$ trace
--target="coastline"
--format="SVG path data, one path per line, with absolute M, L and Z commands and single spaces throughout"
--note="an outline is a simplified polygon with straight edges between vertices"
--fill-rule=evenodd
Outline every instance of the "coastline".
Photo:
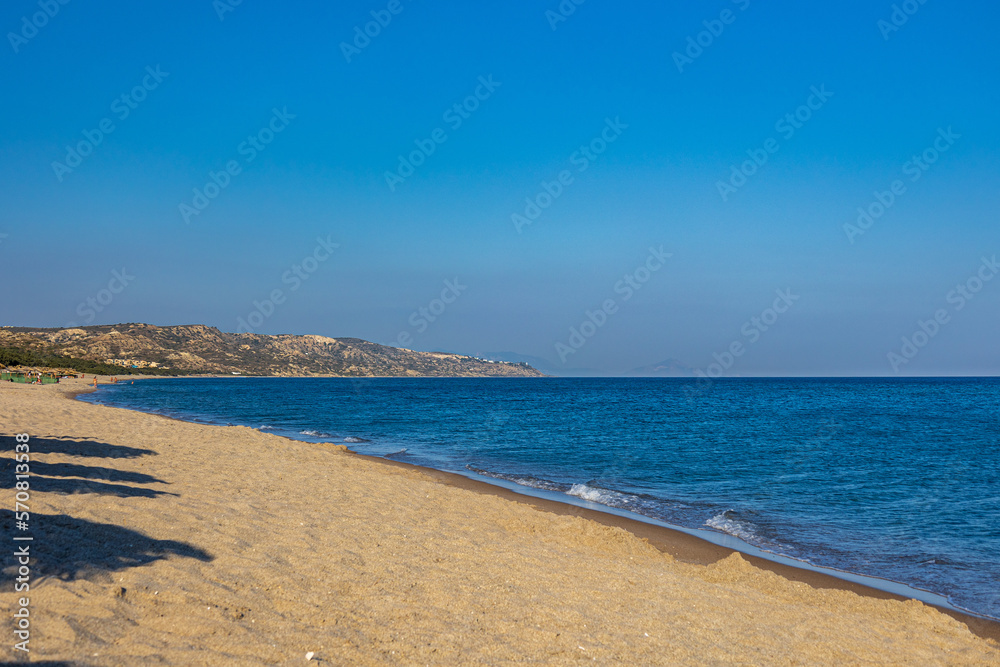
M 381 464 L 411 469 L 450 486 L 503 498 L 562 516 L 576 516 L 626 530 L 681 561 L 701 565 L 709 565 L 737 552 L 756 567 L 773 572 L 789 580 L 804 583 L 816 588 L 845 590 L 876 599 L 905 600 L 916 599 L 966 624 L 979 636 L 1000 642 L 1000 619 L 955 606 L 943 595 L 887 578 L 817 565 L 791 557 L 764 551 L 726 533 L 676 526 L 638 514 L 576 499 L 557 492 L 545 493 L 510 482 L 506 483 L 479 475 L 441 469 L 353 451 L 348 444 L 345 452 Z M 181 422 L 213 425 L 213 422 L 198 421 L 147 411 L 151 415 Z M 319 444 L 313 441 L 279 433 L 267 433 L 296 443 Z M 183 378 L 229 379 L 228 375 L 177 376 Z M 136 376 L 135 379 L 163 379 L 162 376 Z M 289 378 L 311 378 L 317 376 L 289 376 Z M 73 397 L 94 391 L 72 393 Z
M 567 500 L 554 500 L 512 490 L 491 482 L 452 472 L 383 457 L 362 454 L 345 447 L 345 453 L 384 465 L 417 471 L 442 484 L 527 505 L 536 509 L 558 515 L 578 517 L 627 531 L 680 561 L 696 565 L 708 566 L 736 553 L 756 567 L 777 574 L 787 580 L 806 584 L 814 588 L 849 591 L 859 595 L 876 599 L 904 601 L 914 598 L 843 578 L 830 568 L 809 568 L 775 561 L 711 542 L 698 536 L 666 526 L 600 509 L 584 507 Z M 967 625 L 974 635 L 1000 643 L 1000 621 L 963 610 L 922 601 L 927 605 Z M 180 418 L 152 413 L 144 414 L 185 423 L 193 423 Z M 80 395 L 94 392 L 93 388 L 66 394 L 68 398 L 75 399 Z M 206 376 L 176 376 L 186 378 L 210 377 L 214 379 L 227 379 L 234 376 L 210 375 Z M 317 444 L 277 434 L 272 435 L 292 442 Z M 129 379 L 162 379 L 162 376 L 136 376 Z M 856 575 L 865 579 L 874 579 L 863 575 Z M 890 584 L 900 583 L 884 580 Z
M 421 495 L 446 497 L 451 505 L 450 513 L 436 503 L 420 508 L 421 521 L 432 524 L 424 538 L 428 540 L 464 541 L 464 533 L 455 529 L 464 520 L 470 521 L 477 533 L 490 533 L 496 526 L 488 526 L 482 521 L 490 517 L 495 525 L 498 518 L 506 533 L 505 539 L 489 543 L 503 555 L 515 557 L 507 552 L 515 546 L 508 543 L 512 535 L 522 540 L 526 549 L 549 545 L 553 529 L 560 547 L 564 547 L 556 561 L 533 568 L 533 575 L 541 586 L 555 585 L 563 576 L 560 565 L 570 568 L 579 561 L 589 563 L 588 568 L 598 563 L 605 569 L 601 575 L 585 575 L 597 590 L 607 587 L 624 596 L 627 591 L 620 589 L 621 581 L 615 580 L 613 568 L 634 565 L 626 561 L 643 561 L 645 575 L 668 570 L 683 583 L 677 593 L 684 601 L 674 600 L 669 606 L 675 616 L 690 616 L 690 608 L 698 608 L 697 619 L 687 623 L 694 629 L 684 637 L 700 647 L 687 655 L 705 655 L 706 646 L 690 638 L 702 635 L 697 629 L 706 624 L 719 631 L 714 615 L 709 599 L 701 597 L 688 598 L 688 588 L 699 589 L 706 583 L 724 585 L 726 593 L 739 607 L 728 612 L 739 617 L 745 605 L 768 609 L 776 603 L 782 612 L 792 599 L 798 610 L 788 618 L 798 619 L 794 624 L 815 633 L 835 619 L 856 614 L 861 627 L 891 625 L 893 633 L 901 631 L 911 644 L 919 642 L 913 623 L 930 624 L 925 629 L 936 634 L 935 642 L 945 636 L 957 646 L 963 646 L 960 653 L 923 653 L 920 658 L 937 662 L 948 656 L 948 660 L 973 664 L 978 660 L 1000 661 L 1000 652 L 995 642 L 1000 639 L 1000 623 L 946 609 L 936 610 L 927 605 L 821 573 L 772 562 L 747 555 L 735 556 L 732 550 L 671 529 L 583 507 L 519 494 L 504 488 L 455 474 L 385 459 L 355 454 L 342 445 L 318 445 L 259 432 L 245 427 L 208 426 L 139 412 L 90 404 L 80 401 L 66 403 L 67 399 L 93 390 L 79 382 L 72 386 L 68 383 L 56 391 L 46 391 L 52 386 L 4 388 L 0 392 L 0 399 L 11 399 L 15 409 L 5 420 L 4 435 L 23 430 L 31 424 L 18 425 L 17 420 L 37 422 L 37 418 L 29 417 L 32 410 L 52 419 L 54 414 L 86 420 L 87 428 L 108 432 L 83 434 L 73 425 L 58 427 L 59 433 L 33 433 L 32 437 L 49 438 L 54 442 L 82 436 L 116 447 L 123 446 L 114 440 L 119 438 L 162 441 L 159 446 L 136 441 L 131 447 L 154 451 L 162 458 L 172 452 L 178 457 L 176 461 L 159 465 L 158 480 L 165 469 L 188 473 L 199 470 L 199 464 L 191 465 L 200 442 L 235 440 L 240 446 L 227 445 L 226 452 L 219 451 L 218 461 L 230 461 L 228 457 L 239 456 L 254 470 L 259 471 L 261 466 L 276 465 L 288 474 L 302 475 L 310 471 L 327 473 L 327 468 L 318 468 L 313 464 L 353 469 L 341 474 L 345 502 L 360 502 L 360 498 L 344 490 L 351 472 L 369 475 L 368 484 L 381 483 L 385 489 L 400 487 L 403 498 L 416 498 Z M 173 503 L 182 503 L 185 497 L 204 495 L 203 504 L 213 506 L 229 495 L 222 489 L 199 486 L 211 482 L 239 487 L 239 480 L 231 480 L 214 466 L 204 466 L 205 481 L 189 480 L 186 488 L 173 488 L 178 482 L 171 481 L 164 491 L 178 495 L 164 498 Z M 767 633 L 766 624 L 760 627 L 736 623 L 740 632 L 715 638 L 711 642 L 724 644 L 723 652 L 710 659 L 744 660 L 751 664 L 770 661 L 739 644 L 749 635 L 759 644 L 767 643 L 758 633 Z M 569 618 L 588 617 L 581 611 L 589 606 L 586 598 L 596 593 L 585 586 L 579 592 L 571 582 L 559 582 L 563 594 L 550 600 L 555 610 L 572 607 Z M 244 489 L 247 503 L 254 506 L 268 505 L 270 495 L 277 493 L 283 502 L 294 503 L 301 509 L 308 507 L 292 492 L 299 487 L 268 482 L 263 489 Z M 386 522 L 384 528 L 349 525 L 353 531 L 361 533 L 378 542 L 399 531 L 416 530 L 421 523 L 400 525 L 392 511 L 406 515 L 410 510 L 403 506 L 380 516 Z M 646 653 L 643 647 L 625 642 L 626 654 L 611 652 L 606 656 L 623 655 L 646 662 L 672 662 L 674 657 L 684 662 L 683 656 L 675 653 Z M 483 558 L 483 567 L 493 560 L 480 548 L 469 551 L 456 547 L 452 551 L 440 550 L 443 555 L 465 554 L 458 560 L 459 574 L 482 576 L 466 561 Z M 357 556 L 363 560 L 371 558 L 365 550 L 343 549 L 344 544 L 325 544 L 317 534 L 316 539 L 331 551 L 325 555 L 336 561 L 338 556 L 352 564 Z M 144 518 L 140 511 L 119 507 L 125 525 L 142 527 L 144 534 L 164 517 Z M 57 514 L 67 514 L 66 499 L 73 499 L 76 510 L 86 507 L 78 493 L 47 498 L 43 507 Z M 544 642 L 534 643 L 523 638 L 519 657 L 547 655 Z M 457 586 L 446 595 L 453 603 L 458 594 L 463 605 L 475 605 L 475 601 L 461 598 L 463 576 L 448 581 Z M 141 567 L 122 570 L 130 575 L 152 568 L 158 568 L 177 559 L 171 557 L 153 561 Z M 802 660 L 807 646 L 791 642 L 785 659 Z M 337 496 L 338 489 L 327 489 L 310 482 L 306 485 L 315 492 L 318 499 Z M 622 636 L 606 631 L 601 644 L 608 648 L 618 642 L 620 652 Z M 100 589 L 115 588 L 113 583 L 77 579 L 76 583 Z M 365 642 L 355 642 L 355 656 L 365 656 L 364 662 L 380 662 L 364 651 Z M 464 641 L 480 642 L 486 639 L 469 636 L 464 639 L 453 638 L 444 643 L 458 647 Z M 816 618 L 801 612 L 804 608 L 831 606 Z M 833 662 L 837 654 L 827 651 L 811 657 L 820 662 Z M 209 553 L 220 543 L 209 541 L 190 545 Z M 289 453 L 287 457 L 278 455 L 279 461 L 267 461 L 278 444 Z M 549 614 L 549 623 L 575 626 L 574 621 Z M 427 566 L 427 572 L 413 571 L 413 581 L 421 581 L 427 575 L 434 573 L 434 566 Z M 221 508 L 234 519 L 249 520 L 239 509 Z M 850 660 L 865 654 L 868 660 L 879 653 L 857 653 L 863 649 L 853 647 L 848 655 Z M 152 454 L 144 459 L 139 456 L 114 461 L 158 462 Z M 635 605 L 661 604 L 633 594 Z M 571 651 L 553 661 L 575 659 L 588 653 L 576 654 Z M 161 501 L 158 493 L 156 497 L 142 497 L 143 504 L 148 506 Z M 338 659 L 328 648 L 319 654 L 323 659 L 334 661 Z M 509 569 L 501 568 L 490 576 L 502 578 L 510 575 Z M 647 614 L 638 617 L 644 622 L 655 622 L 651 608 Z M 205 528 L 199 524 L 187 524 L 185 528 L 196 533 Z M 900 659 L 896 653 L 881 653 L 884 659 L 895 660 Z M 775 596 L 785 603 L 766 602 L 762 597 Z M 192 578 L 186 573 L 181 579 L 196 589 Z M 259 541 L 246 540 L 255 550 L 263 547 Z M 63 641 L 64 650 L 46 656 L 67 658 Z M 393 569 L 390 561 L 382 574 L 389 577 Z M 855 635 L 860 631 L 856 628 L 843 634 L 843 638 Z M 441 661 L 428 653 L 419 660 Z M 420 618 L 419 623 L 433 625 L 433 619 Z M 477 654 L 450 653 L 452 659 L 463 654 L 467 658 Z M 209 561 L 199 564 L 198 569 L 213 567 Z M 389 500 L 364 498 L 365 502 L 385 502 Z M 561 645 L 561 641 L 550 637 L 547 642 Z M 819 645 L 825 643 L 814 637 L 810 641 Z M 115 428 L 105 425 L 113 417 Z M 839 631 L 831 630 L 828 634 L 835 638 Z M 757 614 L 757 626 L 765 621 Z M 330 518 L 324 518 L 320 522 L 330 525 Z M 34 394 L 31 401 L 22 401 L 30 394 Z M 504 624 L 504 633 L 513 631 Z M 358 627 L 365 625 L 354 618 Z M 530 557 L 526 561 L 538 566 Z M 605 601 L 617 599 L 614 594 Z M 161 643 L 170 641 L 160 636 Z M 297 655 L 300 661 L 305 651 Z M 364 486 L 353 489 L 358 493 Z M 341 556 L 349 551 L 354 555 Z M 121 599 L 128 600 L 127 592 Z M 271 662 L 262 656 L 261 661 Z M 767 651 L 778 650 L 772 646 Z M 225 587 L 232 588 L 232 581 Z M 518 554 L 518 562 L 524 562 Z
M 458 474 L 398 461 L 349 452 L 354 455 L 396 466 L 418 470 L 443 484 L 505 499 L 557 515 L 578 517 L 608 526 L 625 530 L 679 561 L 695 565 L 708 566 L 737 553 L 754 567 L 774 573 L 789 581 L 803 583 L 818 589 L 843 590 L 874 599 L 904 601 L 915 599 L 845 579 L 831 573 L 822 572 L 773 561 L 710 542 L 697 536 L 652 523 L 570 503 L 534 497 Z M 926 602 L 921 602 L 964 623 L 977 636 L 1000 643 L 1000 621 L 971 613 Z

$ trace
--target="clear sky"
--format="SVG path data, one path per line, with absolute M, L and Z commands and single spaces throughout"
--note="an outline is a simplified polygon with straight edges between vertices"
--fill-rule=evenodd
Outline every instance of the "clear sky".
M 1000 281 L 990 260 L 1000 253 L 1000 44 L 995 36 L 1000 8 L 972 0 L 814 3 L 715 0 L 700 2 L 428 2 L 424 0 L 272 3 L 199 0 L 150 3 L 13 0 L 2 5 L 0 183 L 0 324 L 32 327 L 131 322 L 208 324 L 227 330 L 348 336 L 417 349 L 479 354 L 509 352 L 547 359 L 554 370 L 616 374 L 671 359 L 693 369 L 732 375 L 993 374 L 1000 372 Z

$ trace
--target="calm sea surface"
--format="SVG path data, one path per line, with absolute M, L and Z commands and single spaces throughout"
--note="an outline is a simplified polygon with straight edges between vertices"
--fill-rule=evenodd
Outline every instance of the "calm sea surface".
M 346 443 L 355 451 L 443 469 L 478 474 L 634 512 L 684 527 L 725 532 L 757 547 L 819 565 L 890 579 L 948 596 L 955 605 L 1000 618 L 1000 379 L 843 380 L 725 379 L 704 387 L 679 379 L 318 379 L 237 378 L 145 380 L 105 387 L 83 399 L 203 422 L 244 425 L 303 440 Z

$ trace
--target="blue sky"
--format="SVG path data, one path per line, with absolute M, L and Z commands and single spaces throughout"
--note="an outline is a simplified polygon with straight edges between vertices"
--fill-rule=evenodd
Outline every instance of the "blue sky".
M 616 374 L 671 358 L 701 372 L 734 375 L 896 375 L 1000 373 L 1000 282 L 980 279 L 1000 244 L 996 211 L 1000 208 L 999 47 L 993 33 L 1000 9 L 968 1 L 893 3 L 766 3 L 750 0 L 689 3 L 585 2 L 563 17 L 558 3 L 290 2 L 275 6 L 245 1 L 220 14 L 222 3 L 13 2 L 0 9 L 2 109 L 0 216 L 0 324 L 37 327 L 143 321 L 158 324 L 206 323 L 233 332 L 244 322 L 255 332 L 351 336 L 418 349 L 480 354 L 505 351 L 547 359 L 557 371 Z M 899 193 L 865 229 L 851 231 L 860 207 L 878 212 L 895 182 Z M 796 297 L 773 312 L 777 289 Z M 630 294 L 619 281 L 648 278 Z M 528 225 L 529 204 L 547 204 Z M 376 35 L 347 48 L 366 27 Z M 646 264 L 660 246 L 670 258 Z

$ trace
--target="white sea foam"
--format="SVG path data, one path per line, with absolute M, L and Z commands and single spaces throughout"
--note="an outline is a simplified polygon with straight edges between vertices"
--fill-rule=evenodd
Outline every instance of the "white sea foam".
M 331 434 L 319 431 L 306 429 L 299 432 L 300 434 L 309 436 L 314 437 L 318 437 L 325 438 L 332 437 Z
M 590 487 L 585 484 L 573 484 L 573 485 L 567 494 L 574 496 L 590 501 L 605 504 L 609 504 L 608 500 L 614 500 L 607 491 Z
M 507 479 L 519 485 L 542 490 L 560 491 L 566 488 L 554 482 L 538 478 L 530 477 L 522 477 L 508 476 Z
M 344 438 L 344 442 L 349 443 L 363 443 L 370 442 L 369 440 L 362 438 L 351 436 L 347 436 L 349 437 Z
M 752 524 L 748 522 L 739 520 L 733 517 L 731 511 L 727 511 L 716 515 L 706 521 L 705 525 L 743 540 L 744 541 L 752 544 L 756 544 L 760 542 L 760 538 Z
M 578 483 L 571 487 L 567 494 L 586 500 L 612 507 L 636 511 L 644 505 L 637 496 L 607 489 L 598 488 Z
M 512 482 L 521 486 L 543 490 L 556 491 L 566 491 L 567 485 L 536 477 L 494 472 L 467 465 L 466 468 L 478 474 L 496 479 L 500 479 Z

